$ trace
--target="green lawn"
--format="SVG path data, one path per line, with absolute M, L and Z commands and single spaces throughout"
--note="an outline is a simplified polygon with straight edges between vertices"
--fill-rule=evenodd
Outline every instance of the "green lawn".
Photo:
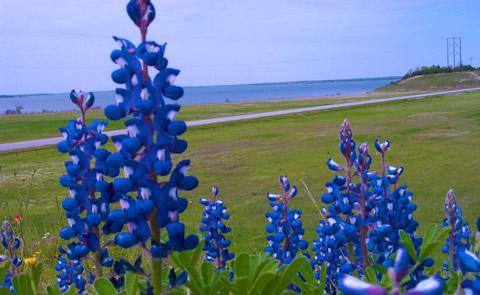
M 378 97 L 380 94 L 371 94 L 354 97 L 326 97 L 306 99 L 289 99 L 266 101 L 261 101 L 234 103 L 216 104 L 188 105 L 182 107 L 179 117 L 184 120 L 194 120 L 237 115 L 249 113 L 313 106 L 353 101 L 369 98 Z M 18 115 L 0 116 L 0 143 L 12 142 L 26 140 L 36 139 L 59 136 L 58 128 L 65 125 L 67 121 L 79 117 L 79 113 L 71 112 L 58 112 L 60 113 L 32 114 Z M 88 112 L 88 118 L 95 119 L 105 120 L 102 110 L 96 109 Z M 123 128 L 123 123 L 120 121 L 115 122 L 111 121 L 106 129 L 113 130 Z M 381 95 L 386 96 L 383 92 Z
M 403 165 L 406 170 L 401 182 L 409 185 L 409 189 L 414 191 L 414 202 L 419 206 L 415 216 L 421 224 L 421 232 L 429 222 L 442 222 L 445 193 L 450 188 L 455 188 L 466 219 L 472 223 L 479 214 L 480 177 L 476 170 L 480 165 L 478 138 L 480 134 L 480 94 L 473 93 L 451 96 L 441 96 L 419 100 L 401 101 L 361 107 L 315 112 L 197 127 L 191 128 L 185 136 L 190 145 L 187 156 L 193 160 L 190 173 L 199 177 L 200 187 L 187 195 L 193 202 L 182 216 L 190 230 L 198 228 L 201 208 L 198 203 L 198 198 L 208 196 L 211 186 L 218 185 L 232 217 L 229 223 L 233 228 L 232 237 L 234 250 L 261 250 L 265 243 L 264 238 L 265 212 L 269 209 L 265 196 L 266 191 L 279 191 L 277 180 L 279 175 L 287 174 L 293 183 L 301 187 L 300 180 L 304 180 L 318 199 L 325 190 L 323 185 L 334 175 L 326 168 L 325 161 L 330 156 L 340 159 L 338 148 L 338 128 L 344 118 L 350 118 L 356 141 L 373 143 L 375 137 L 391 139 L 392 143 L 389 159 L 393 165 Z M 69 193 L 56 183 L 63 170 L 63 161 L 67 160 L 67 156 L 57 153 L 52 147 L 32 151 L 0 153 L 0 179 L 2 210 L 2 216 L 10 216 L 17 212 L 19 196 L 31 200 L 24 227 L 29 239 L 38 241 L 44 232 L 56 233 L 59 228 L 66 224 L 62 211 L 56 203 Z M 292 202 L 292 206 L 302 209 L 307 238 L 311 238 L 319 218 L 312 204 L 301 188 L 297 199 Z M 32 182 L 29 177 L 35 168 L 37 172 Z M 379 163 L 371 148 L 375 164 Z
M 480 87 L 480 78 L 478 72 L 455 72 L 453 73 L 448 73 L 432 74 L 414 77 L 383 87 L 378 90 L 380 92 L 386 91 L 387 92 L 425 92 L 459 89 L 474 87 Z

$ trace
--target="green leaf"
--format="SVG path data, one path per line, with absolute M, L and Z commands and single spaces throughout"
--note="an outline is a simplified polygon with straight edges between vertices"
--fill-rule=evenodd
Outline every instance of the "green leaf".
M 417 257 L 414 245 L 412 240 L 410 236 L 405 231 L 401 230 L 399 232 L 400 237 L 400 241 L 401 243 L 406 249 L 411 258 L 415 261 L 417 261 Z
M 10 261 L 8 261 L 4 263 L 0 268 L 0 281 L 3 282 L 6 275 L 9 269 L 11 264 Z
M 437 224 L 436 224 L 433 223 L 428 226 L 424 235 L 423 240 L 422 246 L 428 244 L 429 244 L 434 241 L 433 240 L 437 231 Z
M 0 287 L 0 295 L 12 295 L 11 291 L 7 288 L 4 287 Z
M 201 272 L 203 280 L 206 286 L 211 285 L 214 271 L 214 267 L 212 263 L 203 263 L 201 266 Z
M 258 260 L 262 261 L 258 263 L 256 267 L 250 267 L 255 270 L 250 272 L 250 285 L 254 285 L 261 275 L 262 273 L 267 272 L 271 272 L 277 269 L 279 264 L 278 260 L 271 259 L 271 257 L 266 257 L 256 256 Z
M 138 274 L 127 272 L 125 276 L 125 287 L 126 295 L 133 295 L 137 294 L 138 287 L 137 282 L 138 284 Z
M 450 232 L 450 228 L 448 227 L 442 227 L 437 233 L 435 239 L 437 241 L 441 244 L 444 244 Z
M 233 266 L 235 275 L 239 278 L 244 277 L 248 277 L 248 276 L 250 272 L 250 259 L 249 255 L 245 253 L 241 253 L 235 258 Z
M 111 281 L 104 277 L 99 277 L 101 278 L 96 279 L 94 283 L 94 287 L 98 295 L 109 295 L 118 294 L 115 288 L 111 282 Z
M 188 279 L 186 283 L 186 286 L 194 292 L 191 293 L 198 294 L 202 294 L 203 286 L 203 282 L 200 275 L 196 269 L 194 268 L 190 268 L 186 271 L 188 271 Z
M 281 294 L 294 279 L 302 265 L 309 263 L 305 256 L 300 256 L 296 258 L 290 263 L 282 268 L 280 273 L 281 277 L 275 284 L 275 285 L 268 289 L 269 294 Z
M 60 295 L 62 294 L 60 288 L 56 285 L 51 285 L 53 286 L 48 286 L 46 289 L 48 295 Z
M 453 294 L 456 290 L 458 286 L 459 282 L 459 278 L 457 273 L 455 271 L 451 270 L 449 273 L 450 275 L 448 280 L 446 284 L 447 285 L 447 289 L 449 294 Z M 450 269 L 452 269 L 451 267 Z
M 32 287 L 31 280 L 28 274 L 22 274 L 13 278 L 13 285 L 15 290 L 17 294 L 28 295 L 34 295 L 34 293 Z
M 378 284 L 378 281 L 375 270 L 370 266 L 369 266 L 364 270 L 366 271 L 366 275 L 367 281 L 374 284 Z
M 422 261 L 428 257 L 429 257 L 432 252 L 438 247 L 440 246 L 440 243 L 437 241 L 429 244 L 424 247 L 421 248 L 419 258 L 418 260 L 421 262 Z
M 266 286 L 269 286 L 270 282 L 274 280 L 277 276 L 277 274 L 272 272 L 267 272 L 263 273 L 256 279 L 254 284 L 249 291 L 248 294 L 255 295 L 264 293 L 263 291 Z
M 248 277 L 243 277 L 236 279 L 234 282 L 234 293 L 237 294 L 248 294 L 249 286 L 250 286 Z
M 323 295 L 323 291 L 325 287 L 326 283 L 327 267 L 326 263 L 323 263 L 321 268 L 320 283 L 319 288 L 318 288 L 322 293 Z
M 175 265 L 176 266 L 183 270 L 187 270 L 186 269 L 191 267 L 195 267 L 200 260 L 201 262 L 200 256 L 202 252 L 202 248 L 201 243 L 203 242 L 200 242 L 199 246 L 198 246 L 191 250 L 187 251 L 175 252 L 171 255 L 170 254 L 169 258 Z
M 40 280 L 43 269 L 44 264 L 42 263 L 37 263 L 33 269 L 32 270 L 32 280 L 33 286 L 37 294 L 40 290 L 39 289 Z
M 74 295 L 78 294 L 76 287 L 73 285 L 71 285 L 67 292 L 63 294 L 66 295 Z

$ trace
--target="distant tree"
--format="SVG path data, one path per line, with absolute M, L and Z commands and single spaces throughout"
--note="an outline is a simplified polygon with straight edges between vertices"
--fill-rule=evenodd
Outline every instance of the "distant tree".
M 402 78 L 402 80 L 421 75 L 435 74 L 442 73 L 458 72 L 469 71 L 474 71 L 478 69 L 469 65 L 462 65 L 454 68 L 448 67 L 442 67 L 439 65 L 433 65 L 431 66 L 421 66 L 414 69 L 409 70 Z

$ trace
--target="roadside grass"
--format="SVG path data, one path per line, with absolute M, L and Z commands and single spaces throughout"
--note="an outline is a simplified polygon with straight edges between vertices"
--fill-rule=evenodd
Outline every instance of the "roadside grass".
M 322 105 L 347 102 L 376 97 L 385 96 L 386 94 L 369 93 L 353 97 L 334 96 L 315 98 L 289 99 L 281 99 L 275 100 L 217 104 L 184 105 L 178 117 L 183 120 L 195 120 L 238 115 L 257 112 L 261 112 Z M 0 116 L 0 143 L 3 143 L 60 136 L 58 128 L 65 125 L 67 121 L 77 118 L 80 114 L 77 112 L 60 112 L 56 113 L 47 113 Z M 88 119 L 95 120 L 107 120 L 104 115 L 102 109 L 95 109 L 88 112 Z M 107 130 L 114 130 L 124 128 L 123 121 L 109 121 Z
M 426 91 L 438 91 L 459 89 L 475 87 L 480 87 L 480 78 L 477 72 L 455 72 L 453 73 L 443 73 L 426 75 L 413 77 L 399 82 L 393 83 L 384 87 L 377 89 L 378 92 L 408 92 L 417 91 L 421 92 Z
M 190 143 L 188 153 L 184 156 L 192 159 L 192 167 L 189 172 L 199 178 L 201 186 L 192 192 L 183 194 L 193 202 L 181 217 L 187 225 L 189 231 L 197 231 L 200 221 L 202 208 L 198 203 L 198 198 L 208 196 L 212 185 L 217 185 L 232 217 L 228 223 L 232 228 L 233 251 L 261 251 L 265 245 L 265 212 L 270 209 L 264 194 L 279 191 L 278 176 L 285 174 L 299 187 L 299 193 L 292 206 L 303 210 L 303 220 L 307 239 L 312 240 L 319 217 L 316 209 L 303 191 L 301 180 L 305 181 L 317 200 L 325 191 L 324 184 L 335 175 L 324 164 L 329 157 L 341 160 L 338 150 L 338 128 L 344 118 L 349 118 L 357 143 L 368 141 L 375 168 L 380 164 L 372 145 L 376 137 L 391 140 L 392 146 L 388 159 L 393 166 L 405 166 L 406 171 L 401 179 L 414 193 L 414 202 L 419 207 L 414 215 L 421 225 L 419 232 L 423 231 L 429 223 L 441 223 L 444 217 L 443 204 L 448 188 L 455 188 L 466 221 L 474 222 L 480 209 L 480 176 L 476 171 L 480 164 L 478 139 L 480 135 L 480 95 L 475 93 L 439 96 L 417 100 L 399 101 L 382 104 L 306 113 L 204 126 L 190 128 L 185 137 Z M 69 193 L 58 184 L 58 177 L 63 174 L 63 161 L 68 160 L 67 156 L 56 152 L 53 147 L 28 151 L 0 153 L 0 188 L 1 216 L 9 217 L 18 212 L 18 200 L 19 190 L 30 197 L 30 204 L 24 227 L 27 243 L 39 240 L 45 231 L 54 234 L 67 223 L 58 203 Z M 30 176 L 33 169 L 38 169 L 31 184 L 21 178 Z M 125 255 L 117 251 L 114 255 Z

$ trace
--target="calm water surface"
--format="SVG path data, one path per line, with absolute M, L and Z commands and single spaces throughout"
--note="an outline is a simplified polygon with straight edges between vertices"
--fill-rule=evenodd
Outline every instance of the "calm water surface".
M 234 102 L 277 99 L 284 98 L 301 98 L 321 96 L 351 95 L 365 93 L 388 84 L 399 79 L 399 77 L 386 77 L 382 78 L 318 81 L 254 84 L 218 86 L 185 87 L 185 96 L 179 101 L 183 104 L 196 104 L 215 103 Z M 0 114 L 4 114 L 7 109 L 14 109 L 18 105 L 23 106 L 23 112 L 64 111 L 73 109 L 67 93 L 59 94 L 47 94 L 12 96 L 6 96 L 0 97 Z M 95 106 L 102 107 L 115 102 L 113 91 L 100 91 L 95 93 L 96 99 Z

